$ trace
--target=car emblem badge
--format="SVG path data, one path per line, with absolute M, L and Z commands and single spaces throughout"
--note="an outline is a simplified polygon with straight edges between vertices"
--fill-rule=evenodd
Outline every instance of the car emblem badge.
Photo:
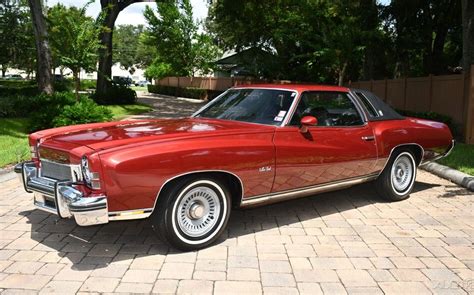
M 259 172 L 268 172 L 272 170 L 272 167 L 270 166 L 265 166 L 260 168 L 259 167 Z

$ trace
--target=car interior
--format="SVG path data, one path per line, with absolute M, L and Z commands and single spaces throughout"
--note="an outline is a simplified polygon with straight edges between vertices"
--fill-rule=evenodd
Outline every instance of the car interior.
M 308 91 L 303 93 L 300 100 L 294 115 L 291 121 L 290 125 L 296 126 L 300 124 L 300 120 L 305 116 L 313 116 L 317 118 L 317 126 L 356 126 L 364 124 L 361 117 L 353 102 L 349 98 L 347 93 L 323 91 Z

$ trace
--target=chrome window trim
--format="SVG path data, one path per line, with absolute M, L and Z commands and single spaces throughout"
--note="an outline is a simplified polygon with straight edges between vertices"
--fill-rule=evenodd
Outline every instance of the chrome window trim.
M 153 209 L 150 215 L 153 213 L 156 208 L 157 203 L 159 196 L 161 193 L 166 184 L 173 180 L 183 176 L 200 173 L 216 173 L 214 172 L 221 173 L 226 173 L 234 176 L 239 180 L 242 192 L 241 199 L 243 199 L 244 195 L 244 185 L 242 180 L 239 176 L 232 172 L 226 170 L 210 169 L 208 170 L 198 170 L 187 172 L 180 174 L 174 176 L 166 180 L 161 186 L 155 198 L 155 201 L 152 209 Z
M 266 126 L 281 127 L 285 126 L 289 119 L 293 111 L 292 110 L 295 106 L 295 102 L 298 100 L 300 95 L 298 90 L 292 89 L 280 88 L 264 87 L 232 87 L 225 91 L 210 102 L 202 107 L 197 111 L 190 116 L 195 119 L 198 114 L 214 104 L 219 98 L 231 90 L 253 89 L 270 90 L 276 90 L 290 92 L 296 94 L 290 107 L 284 119 L 280 125 L 272 125 L 252 122 L 248 122 L 235 120 L 219 119 L 218 120 L 232 121 L 244 123 L 254 124 Z M 210 119 L 217 119 L 215 118 L 207 118 Z M 204 119 L 207 117 L 201 117 Z M 200 116 L 196 118 L 201 118 Z
M 354 105 L 363 123 L 363 124 L 359 125 L 347 126 L 312 126 L 309 128 L 354 128 L 363 127 L 368 125 L 368 119 L 365 113 L 361 108 L 357 101 L 353 96 L 349 90 L 349 92 L 341 91 L 335 91 L 313 90 L 305 90 L 298 95 L 298 104 L 301 99 L 302 95 L 306 92 L 330 92 L 343 93 L 348 94 L 349 99 Z M 282 125 L 282 127 L 288 127 L 299 128 L 299 126 L 295 125 L 289 125 L 296 109 L 297 108 L 297 104 L 296 104 L 291 115 L 291 117 L 288 121 L 286 125 Z
M 365 101 L 369 104 L 374 112 L 375 112 L 376 116 L 372 116 L 376 118 L 383 116 L 383 112 L 381 115 L 379 112 L 372 103 L 367 97 L 364 93 L 360 92 L 359 92 L 363 97 Z M 362 101 L 362 100 L 359 96 L 357 91 L 353 91 L 353 90 L 351 91 L 356 99 L 356 100 L 360 101 L 358 100 Z M 365 109 L 365 104 L 361 103 L 361 104 Z M 366 111 L 369 112 L 369 110 Z M 367 116 L 368 118 L 368 113 Z

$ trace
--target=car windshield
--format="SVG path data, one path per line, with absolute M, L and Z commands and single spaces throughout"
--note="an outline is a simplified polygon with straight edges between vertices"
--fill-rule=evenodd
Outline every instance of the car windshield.
M 240 121 L 247 122 L 271 125 L 280 125 L 284 120 L 288 112 L 293 101 L 296 97 L 296 92 L 292 91 L 271 89 L 255 89 L 244 88 L 240 89 L 233 89 L 229 90 L 214 100 L 194 116 L 196 117 L 215 118 L 219 119 Z

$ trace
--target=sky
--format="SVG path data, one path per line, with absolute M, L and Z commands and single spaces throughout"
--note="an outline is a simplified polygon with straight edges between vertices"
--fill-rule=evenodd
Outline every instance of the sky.
M 130 24 L 136 25 L 141 24 L 146 24 L 146 21 L 143 15 L 143 11 L 147 5 L 152 7 L 156 7 L 156 5 L 153 1 L 149 3 L 136 3 L 129 6 L 120 13 L 116 21 L 115 25 Z M 207 15 L 207 0 L 190 0 L 193 7 L 193 14 L 195 19 L 204 19 Z M 47 0 L 47 5 L 52 6 L 58 3 L 61 3 L 67 6 L 76 6 L 80 7 L 86 4 L 89 0 Z M 87 14 L 95 18 L 99 14 L 100 10 L 100 1 L 95 1 L 87 8 Z
M 130 24 L 136 25 L 141 24 L 146 24 L 146 21 L 143 15 L 143 9 L 148 5 L 156 8 L 156 3 L 153 2 L 149 3 L 136 3 L 131 5 L 122 11 L 119 15 L 115 25 Z M 204 19 L 207 15 L 208 7 L 207 0 L 191 0 L 191 2 L 193 9 L 194 18 L 200 20 Z M 52 6 L 59 2 L 68 6 L 82 6 L 86 4 L 89 0 L 47 0 L 47 5 Z M 95 1 L 87 8 L 87 14 L 95 18 L 99 14 L 100 10 L 100 1 Z M 378 2 L 384 4 L 388 4 L 391 0 L 378 0 Z

